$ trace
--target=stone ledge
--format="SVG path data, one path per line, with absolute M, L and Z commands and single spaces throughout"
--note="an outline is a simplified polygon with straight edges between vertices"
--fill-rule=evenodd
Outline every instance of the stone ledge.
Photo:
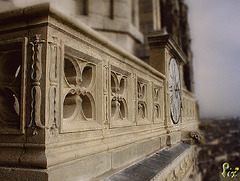
M 159 175 L 165 168 L 172 164 L 173 161 L 182 154 L 186 150 L 190 148 L 190 144 L 183 142 L 179 144 L 172 148 L 164 148 L 145 159 L 121 171 L 112 175 L 102 181 L 117 181 L 115 180 L 127 181 L 131 180 L 138 181 L 146 181 L 151 180 L 155 177 Z

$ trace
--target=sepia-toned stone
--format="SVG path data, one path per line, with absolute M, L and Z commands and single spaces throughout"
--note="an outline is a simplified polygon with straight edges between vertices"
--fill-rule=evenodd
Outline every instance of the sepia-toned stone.
M 169 28 L 164 28 L 166 22 L 162 22 L 162 8 L 168 8 L 165 4 L 154 1 L 145 2 L 145 9 L 142 0 L 129 1 L 125 0 L 111 1 L 104 0 L 94 1 L 62 1 L 50 0 L 46 3 L 35 5 L 36 1 L 29 1 L 24 6 L 17 1 L 13 0 L 10 7 L 18 7 L 18 9 L 0 13 L 0 144 L 0 180 L 48 180 L 52 181 L 69 180 L 102 180 L 127 167 L 132 164 L 132 172 L 144 180 L 149 173 L 154 181 L 162 178 L 169 180 L 183 180 L 188 178 L 192 168 L 196 164 L 193 160 L 196 154 L 195 145 L 187 145 L 182 141 L 190 139 L 191 133 L 198 131 L 198 112 L 194 94 L 191 87 L 192 83 L 192 78 L 187 79 L 185 68 L 191 69 L 190 45 L 179 43 L 183 35 L 175 33 L 179 27 L 178 21 L 179 17 L 173 17 L 174 21 Z M 175 59 L 180 74 L 181 92 L 181 111 L 179 121 L 174 123 L 170 112 L 169 81 L 169 63 L 171 58 Z M 159 161 L 159 165 L 168 164 L 159 170 L 148 169 L 143 164 L 138 170 L 137 163 L 155 152 L 167 153 L 168 155 Z M 181 11 L 175 1 L 171 1 L 171 8 Z M 155 165 L 157 158 L 153 158 L 153 162 L 148 162 L 149 167 Z M 123 12 L 115 8 L 124 8 Z M 62 5 L 66 5 L 65 11 Z M 127 178 L 121 174 L 121 178 Z

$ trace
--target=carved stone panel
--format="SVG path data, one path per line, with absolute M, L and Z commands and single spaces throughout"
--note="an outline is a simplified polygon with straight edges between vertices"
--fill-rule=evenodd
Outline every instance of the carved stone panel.
M 126 71 L 120 69 L 114 66 L 111 66 L 111 75 L 110 79 L 111 88 L 110 93 L 111 91 L 110 98 L 111 118 L 110 125 L 111 127 L 115 127 L 128 126 L 133 124 L 130 120 L 129 107 L 129 97 L 131 90 L 130 92 L 132 86 L 131 85 L 130 73 Z
M 153 122 L 156 123 L 161 123 L 161 122 L 163 123 L 164 112 L 163 105 L 164 105 L 163 102 L 163 87 L 157 86 L 158 85 L 153 85 Z
M 137 89 L 136 87 L 137 95 L 137 113 L 136 120 L 138 125 L 141 124 L 149 124 L 151 123 L 150 119 L 151 117 L 150 115 L 149 98 L 151 98 L 151 93 L 149 87 L 149 82 L 139 77 L 137 79 Z
M 0 42 L 0 110 L 1 108 L 0 115 L 0 134 L 21 134 L 25 133 L 25 109 L 26 77 L 26 62 L 27 42 L 27 38 L 22 38 L 8 41 Z
M 76 56 L 75 54 L 71 55 L 71 53 L 65 52 L 64 61 L 62 69 L 63 70 L 62 77 L 62 84 L 61 82 L 62 90 L 62 105 L 63 107 L 61 132 L 72 132 L 76 131 L 89 130 L 101 128 L 101 126 L 96 120 L 97 116 L 96 114 L 97 110 L 96 103 L 97 92 L 96 88 L 96 77 L 97 67 L 96 62 L 88 61 L 87 59 Z

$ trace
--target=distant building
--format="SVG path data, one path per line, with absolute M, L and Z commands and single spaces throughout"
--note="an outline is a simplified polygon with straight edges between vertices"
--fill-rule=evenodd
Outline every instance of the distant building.
M 226 171 L 228 172 L 233 170 L 236 171 L 235 168 L 237 167 L 239 168 L 240 159 L 239 154 L 240 140 L 239 142 L 240 134 L 240 123 L 239 119 L 226 118 L 222 119 L 218 119 L 205 121 L 200 123 L 200 128 L 205 135 L 206 141 L 205 143 L 201 145 L 199 155 L 199 165 L 200 171 L 202 175 L 203 180 L 239 180 L 239 170 L 236 174 L 237 177 L 231 178 L 231 175 L 224 177 L 222 176 L 223 168 L 223 163 L 229 163 L 229 169 Z

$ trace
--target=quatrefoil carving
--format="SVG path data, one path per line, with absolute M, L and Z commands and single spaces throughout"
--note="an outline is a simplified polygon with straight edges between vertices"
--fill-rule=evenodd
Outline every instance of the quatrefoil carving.
M 64 86 L 64 105 L 63 118 L 66 119 L 77 119 L 82 121 L 86 121 L 91 119 L 95 119 L 95 100 L 93 91 L 95 84 L 95 66 L 89 63 L 72 58 L 65 58 L 64 69 L 64 73 L 65 75 L 63 88 Z
M 111 73 L 111 117 L 114 119 L 120 119 L 122 120 L 127 118 L 127 104 L 126 100 L 127 94 L 126 96 L 127 89 L 126 91 L 127 78 L 126 76 L 118 73 L 112 72 Z
M 161 118 L 161 114 L 160 99 L 160 87 L 158 87 L 154 86 L 153 90 L 153 94 L 154 108 L 154 113 L 153 111 L 154 115 L 154 120 L 159 119 Z
M 21 51 L 10 51 L 8 52 L 4 52 L 0 53 L 0 105 L 1 109 L 0 118 L 0 123 L 2 122 L 5 124 L 19 124 L 20 105 L 21 93 L 21 60 L 22 54 L 21 56 Z
M 160 105 L 159 104 L 155 104 L 154 107 L 154 119 L 159 119 L 160 117 Z
M 145 93 L 146 89 L 145 91 L 146 87 L 146 84 L 139 82 L 138 82 L 137 86 L 138 94 L 138 98 L 142 99 L 145 97 Z
M 141 119 L 145 119 L 147 116 L 147 111 L 146 96 L 146 86 L 148 86 L 144 83 L 139 81 L 137 81 L 137 91 L 138 95 L 137 93 L 138 97 L 138 118 Z

